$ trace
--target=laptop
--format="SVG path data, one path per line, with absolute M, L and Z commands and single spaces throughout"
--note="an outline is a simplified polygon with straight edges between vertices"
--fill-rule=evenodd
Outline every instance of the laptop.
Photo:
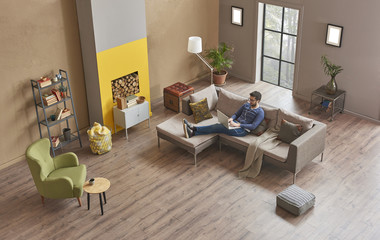
M 222 124 L 228 129 L 236 129 L 241 127 L 235 127 L 229 126 L 229 125 L 228 121 L 229 117 L 225 115 L 225 114 L 218 110 L 217 111 L 218 121 Z

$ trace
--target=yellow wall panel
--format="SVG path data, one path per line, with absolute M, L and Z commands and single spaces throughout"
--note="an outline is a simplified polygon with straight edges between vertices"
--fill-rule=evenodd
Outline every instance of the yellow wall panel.
M 113 102 L 112 94 L 111 81 L 128 74 L 138 71 L 140 92 L 137 95 L 146 97 L 146 101 L 150 102 L 149 70 L 148 65 L 147 38 L 144 38 L 128 43 L 97 53 L 98 69 L 100 91 L 103 116 L 103 124 L 112 127 L 114 126 L 112 108 L 117 104 Z M 151 108 L 149 109 L 151 114 Z

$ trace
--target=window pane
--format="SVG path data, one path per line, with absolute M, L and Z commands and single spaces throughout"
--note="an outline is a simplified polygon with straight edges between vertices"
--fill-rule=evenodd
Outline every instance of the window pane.
M 282 21 L 282 13 L 283 7 L 281 7 L 273 5 L 266 4 L 265 17 L 265 28 L 278 31 L 281 31 Z
M 295 61 L 296 44 L 297 38 L 289 35 L 284 34 L 283 37 L 282 56 L 282 60 L 283 60 L 294 63 Z
M 279 64 L 279 61 L 277 60 L 272 59 L 264 57 L 263 62 L 264 62 L 263 67 L 263 80 L 274 84 L 278 85 Z
M 280 50 L 281 34 L 265 30 L 264 35 L 265 33 L 264 40 L 264 55 L 270 56 L 275 58 L 279 58 L 280 56 Z
M 297 35 L 298 19 L 298 13 L 299 11 L 295 9 L 285 8 L 284 17 L 284 28 L 283 32 L 291 34 Z
M 290 89 L 292 89 L 293 85 L 294 69 L 294 65 L 289 63 L 281 62 L 281 71 L 280 82 L 280 86 Z

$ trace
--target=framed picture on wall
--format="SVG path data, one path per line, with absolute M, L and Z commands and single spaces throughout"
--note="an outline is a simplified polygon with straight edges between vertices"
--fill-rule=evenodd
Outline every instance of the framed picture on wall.
M 243 26 L 243 8 L 238 7 L 234 6 L 232 6 L 231 9 L 231 23 L 235 25 L 242 26 Z
M 337 47 L 341 47 L 342 39 L 343 27 L 341 26 L 331 24 L 327 24 L 326 40 L 326 44 L 329 45 Z

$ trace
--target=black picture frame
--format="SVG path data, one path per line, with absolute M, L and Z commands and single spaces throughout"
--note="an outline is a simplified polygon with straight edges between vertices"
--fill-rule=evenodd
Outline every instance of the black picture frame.
M 231 24 L 239 26 L 243 26 L 243 21 L 244 9 L 239 7 L 233 6 L 231 6 Z
M 327 24 L 326 34 L 326 38 L 325 42 L 327 46 L 328 45 L 341 48 L 342 43 L 342 38 L 343 30 L 343 26 L 341 26 L 333 24 Z

